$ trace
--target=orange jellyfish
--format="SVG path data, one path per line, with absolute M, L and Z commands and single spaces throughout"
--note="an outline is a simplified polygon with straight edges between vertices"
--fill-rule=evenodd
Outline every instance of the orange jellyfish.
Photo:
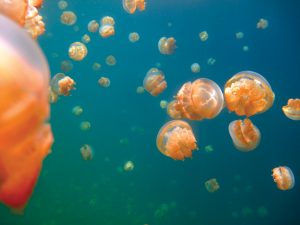
M 178 111 L 180 111 L 183 117 L 192 120 L 211 119 L 215 117 L 220 113 L 223 108 L 224 100 L 222 92 L 219 86 L 213 81 L 205 78 L 195 80 L 194 82 L 188 82 L 183 85 L 177 94 L 176 99 L 177 99 L 175 107 Z
M 105 61 L 108 66 L 114 66 L 117 62 L 116 58 L 112 55 L 110 55 L 106 57 Z
M 285 166 L 279 166 L 281 167 L 277 167 L 272 170 L 272 174 L 274 181 L 277 185 L 278 189 L 283 190 L 289 190 L 293 188 L 294 187 L 295 179 L 292 171 L 289 167 Z
M 215 178 L 211 178 L 213 179 L 208 180 L 205 182 L 205 186 L 208 192 L 212 193 L 217 191 L 217 189 L 218 191 L 220 187 L 219 184 Z
M 50 83 L 51 87 L 51 90 L 58 95 L 69 96 L 71 90 L 75 89 L 75 81 L 70 77 L 62 73 L 57 73 L 52 79 Z
M 83 159 L 86 160 L 92 160 L 94 156 L 94 152 L 91 146 L 87 144 L 83 145 L 80 149 L 80 152 Z
M 99 27 L 99 25 L 97 21 L 95 20 L 91 20 L 88 24 L 88 31 L 94 33 L 96 33 L 98 31 Z
M 289 99 L 287 105 L 282 107 L 282 109 L 284 113 L 289 119 L 296 120 L 300 120 L 300 99 Z
M 181 111 L 176 108 L 177 104 L 178 104 L 176 100 L 172 100 L 174 101 L 169 102 L 167 108 L 167 113 L 170 117 L 174 119 L 178 119 L 182 118 L 182 116 Z
M 156 144 L 160 152 L 165 155 L 175 160 L 183 160 L 188 157 L 192 157 L 192 151 L 198 149 L 197 146 L 196 140 L 191 127 L 187 122 L 179 120 L 174 120 L 165 124 L 160 130 L 157 135 Z
M 0 52 L 5 54 L 0 61 L 0 135 L 0 201 L 17 212 L 22 212 L 28 201 L 32 193 L 40 173 L 42 166 L 43 159 L 49 154 L 53 139 L 51 128 L 46 122 L 49 118 L 50 110 L 48 99 L 49 69 L 46 59 L 38 45 L 22 29 L 9 19 L 0 14 Z
M 236 148 L 241 151 L 246 152 L 253 150 L 257 147 L 260 142 L 261 136 L 259 129 L 255 126 L 249 118 L 247 118 L 242 121 L 243 120 L 238 120 L 232 121 L 229 125 L 229 132 L 233 142 Z
M 176 42 L 175 38 L 171 37 L 169 38 L 164 37 L 160 38 L 160 39 L 158 43 L 158 48 L 161 54 L 168 55 L 169 55 L 173 54 L 176 48 L 177 47 L 175 43 L 176 43 Z
M 237 115 L 242 116 L 244 115 L 248 117 L 253 115 L 267 111 L 273 104 L 275 96 L 269 84 L 265 78 L 259 74 L 255 72 L 249 71 L 243 71 L 238 73 L 228 80 L 225 85 L 225 89 L 224 94 L 227 107 L 229 110 L 235 112 Z
M 68 51 L 69 57 L 75 61 L 79 61 L 83 60 L 86 56 L 88 52 L 87 48 L 86 48 L 85 44 L 84 44 L 80 42 L 75 42 L 71 44 Z
M 124 0 L 122 1 L 123 3 L 123 7 L 125 11 L 131 14 L 133 14 L 136 10 L 137 9 L 141 11 L 144 11 L 145 9 L 146 4 L 145 0 Z
M 75 13 L 71 11 L 65 11 L 61 14 L 60 19 L 61 23 L 66 25 L 70 26 L 75 24 L 77 20 L 77 17 Z
M 115 30 L 114 28 L 115 22 L 113 18 L 109 16 L 106 16 L 101 19 L 101 25 L 99 29 L 99 33 L 103 38 L 107 38 L 114 35 L 115 34 Z
M 110 79 L 106 77 L 101 77 L 100 79 L 99 77 L 98 83 L 101 87 L 105 87 L 106 88 L 110 86 Z
M 156 68 L 151 68 L 147 73 L 144 79 L 143 84 L 144 87 L 146 91 L 148 91 L 152 96 L 156 96 L 165 90 L 167 86 L 167 84 L 165 80 L 165 77 L 162 71 L 161 71 Z
M 139 41 L 140 37 L 140 36 L 137 32 L 134 32 L 130 33 L 128 37 L 130 42 L 134 43 L 138 41 Z

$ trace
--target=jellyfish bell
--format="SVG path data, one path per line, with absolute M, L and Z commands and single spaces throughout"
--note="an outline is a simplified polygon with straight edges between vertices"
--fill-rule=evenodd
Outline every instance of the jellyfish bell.
M 91 146 L 87 144 L 84 144 L 80 149 L 80 151 L 81 155 L 84 160 L 92 160 L 94 157 L 94 152 Z
M 174 37 L 166 38 L 167 37 L 164 37 L 160 38 L 160 39 L 158 43 L 158 48 L 161 54 L 168 55 L 169 55 L 173 54 L 175 50 L 177 47 L 175 43 L 176 43 L 176 41 Z
M 129 13 L 132 14 L 136 11 L 137 8 L 140 11 L 144 11 L 146 6 L 146 4 L 145 0 L 122 0 L 124 10 Z
M 257 114 L 262 113 L 268 110 L 273 104 L 275 97 L 270 85 L 264 77 L 259 74 L 255 72 L 249 71 L 243 71 L 238 73 L 231 78 L 226 82 L 225 87 L 224 94 L 226 103 L 228 110 L 236 113 L 237 115 L 242 116 L 244 115 L 248 117 Z
M 220 187 L 218 182 L 217 182 L 216 178 L 214 178 L 207 180 L 205 183 L 205 187 L 208 192 L 212 193 L 217 191 L 217 189 L 218 191 Z
M 106 88 L 110 86 L 110 79 L 106 77 L 100 77 L 98 80 L 98 84 L 102 87 Z
M 229 125 L 229 133 L 231 137 L 235 147 L 239 150 L 244 152 L 248 152 L 254 150 L 259 144 L 261 139 L 261 135 L 259 130 L 252 122 L 249 118 L 247 118 L 242 121 L 243 120 L 238 120 L 232 121 Z
M 177 106 L 178 104 L 176 100 L 172 100 L 172 101 L 168 103 L 167 108 L 167 113 L 170 117 L 174 119 L 178 119 L 182 118 L 182 116 L 181 111 L 177 109 Z
M 62 73 L 58 73 L 52 78 L 50 83 L 51 89 L 51 90 L 59 96 L 59 95 L 68 96 L 70 95 L 70 91 L 75 89 L 75 81 L 70 77 Z
M 188 157 L 192 157 L 192 151 L 198 149 L 197 146 L 196 140 L 190 125 L 184 121 L 180 120 L 172 120 L 164 125 L 159 131 L 157 136 L 156 143 L 157 147 L 161 153 L 175 160 L 183 160 Z
M 77 18 L 76 14 L 72 11 L 63 11 L 60 17 L 60 20 L 62 24 L 70 26 L 75 24 L 77 22 Z
M 5 53 L 5 57 L 1 57 L 0 64 L 0 69 L 1 73 L 0 80 L 0 150 L 0 202 L 15 210 L 22 211 L 29 200 L 41 171 L 43 159 L 49 154 L 53 139 L 50 125 L 44 122 L 49 119 L 50 111 L 48 98 L 49 74 L 49 69 L 48 64 L 42 52 L 37 43 L 32 40 L 24 30 L 11 20 L 0 14 L 0 52 Z
M 165 77 L 162 71 L 161 71 L 156 68 L 151 68 L 147 73 L 143 81 L 143 86 L 147 92 L 148 91 L 152 96 L 156 96 L 163 92 L 166 89 L 167 85 L 166 80 L 165 82 Z
M 70 58 L 74 60 L 75 61 L 80 61 L 84 59 L 87 55 L 88 54 L 88 50 L 84 43 L 78 42 L 73 42 L 69 47 L 68 53 Z
M 284 113 L 289 119 L 294 120 L 300 120 L 300 99 L 289 99 L 287 105 L 282 107 L 282 109 Z
M 277 185 L 278 189 L 283 190 L 289 190 L 293 188 L 295 183 L 295 180 L 294 175 L 292 171 L 289 167 L 285 166 L 280 166 L 273 169 L 272 170 L 272 176 L 274 180 L 274 181 Z
M 88 24 L 88 31 L 94 33 L 96 33 L 98 31 L 99 27 L 99 25 L 97 21 L 95 20 L 91 20 Z

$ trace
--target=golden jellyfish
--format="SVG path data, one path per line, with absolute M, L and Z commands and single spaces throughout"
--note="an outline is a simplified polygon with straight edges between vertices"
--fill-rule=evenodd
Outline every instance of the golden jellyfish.
M 38 45 L 30 38 L 26 32 L 12 21 L 0 13 L 0 52 L 4 54 L 0 61 L 0 125 L 0 202 L 11 208 L 15 212 L 22 212 L 30 198 L 32 194 L 41 170 L 44 158 L 49 154 L 53 139 L 52 133 L 50 125 L 45 122 L 49 119 L 50 109 L 48 99 L 49 75 L 49 68 L 45 57 Z
M 268 20 L 267 20 L 263 18 L 261 18 L 257 23 L 257 29 L 266 29 L 267 28 L 269 24 Z
M 81 39 L 81 40 L 84 44 L 88 44 L 91 40 L 90 36 L 88 34 L 84 34 Z
M 278 189 L 283 190 L 289 190 L 293 188 L 294 187 L 295 179 L 292 171 L 289 167 L 285 166 L 279 166 L 281 167 L 277 167 L 272 170 L 272 176 L 274 180 L 274 181 L 277 185 Z
M 200 65 L 197 63 L 193 63 L 191 66 L 191 71 L 194 73 L 199 73 L 200 71 Z
M 208 35 L 207 31 L 203 31 L 199 33 L 199 37 L 202 42 L 204 42 L 208 39 Z
M 62 24 L 70 26 L 75 24 L 77 20 L 77 18 L 76 14 L 72 11 L 63 11 L 63 12 L 60 17 L 60 20 Z
M 99 23 L 95 20 L 91 20 L 88 24 L 88 31 L 92 33 L 96 33 L 98 31 L 99 27 Z
M 178 109 L 177 108 L 177 102 L 178 101 L 174 100 L 170 102 L 169 103 L 167 107 L 167 113 L 170 117 L 174 119 L 178 119 L 182 118 L 182 115 L 180 110 Z
M 78 106 L 73 107 L 72 109 L 72 113 L 76 116 L 80 116 L 83 112 L 83 108 L 82 107 L 78 105 Z
M 177 47 L 175 43 L 176 43 L 176 41 L 174 37 L 166 38 L 167 37 L 164 37 L 160 38 L 160 39 L 158 43 L 158 48 L 161 54 L 168 55 L 169 55 L 173 54 L 175 50 Z
M 71 61 L 67 60 L 63 60 L 60 65 L 61 70 L 64 72 L 68 72 L 72 70 L 73 69 L 73 65 Z
M 76 61 L 80 61 L 84 59 L 86 56 L 88 52 L 87 48 L 86 48 L 85 44 L 84 44 L 80 42 L 75 42 L 71 44 L 69 48 L 68 53 L 70 58 Z
M 289 99 L 287 105 L 282 107 L 282 109 L 284 113 L 289 119 L 296 120 L 300 120 L 300 99 Z
M 257 114 L 262 113 L 268 110 L 273 104 L 275 96 L 272 90 L 270 85 L 264 77 L 259 74 L 255 72 L 249 71 L 243 71 L 238 73 L 231 78 L 226 82 L 225 87 L 224 94 L 226 103 L 228 110 L 236 113 L 237 115 L 242 116 L 244 115 L 248 117 Z
M 92 160 L 94 156 L 94 152 L 91 146 L 87 144 L 84 144 L 80 149 L 80 151 L 81 155 L 84 160 Z
M 92 67 L 93 71 L 99 71 L 101 67 L 101 64 L 96 62 L 94 63 L 93 63 Z
M 59 96 L 59 95 L 68 96 L 70 95 L 70 91 L 75 89 L 75 81 L 70 77 L 62 73 L 57 73 L 51 80 L 50 84 L 51 86 L 51 90 Z
M 247 118 L 242 121 L 243 120 L 238 120 L 232 121 L 229 125 L 229 133 L 236 148 L 241 151 L 246 152 L 253 150 L 258 146 L 260 142 L 261 136 L 259 129 L 255 126 L 249 118 Z
M 223 94 L 219 86 L 213 81 L 205 78 L 195 80 L 194 82 L 188 82 L 184 84 L 178 92 L 176 97 L 177 103 L 176 107 L 178 111 L 181 111 L 181 115 L 185 118 L 193 120 L 211 119 L 215 117 L 220 113 L 223 108 L 224 103 L 224 99 Z
M 136 11 L 137 8 L 140 11 L 144 11 L 146 6 L 146 4 L 145 0 L 122 0 L 124 10 L 129 13 L 132 14 Z
M 99 29 L 99 33 L 103 38 L 107 38 L 114 35 L 115 34 L 115 30 L 114 28 L 115 22 L 113 18 L 114 17 L 106 16 L 101 19 L 101 25 Z
M 219 190 L 220 187 L 219 184 L 215 178 L 213 178 L 208 180 L 205 182 L 205 184 L 206 190 L 211 193 L 216 192 L 218 190 Z
M 138 86 L 136 90 L 136 93 L 139 94 L 143 94 L 145 90 L 144 87 L 140 86 Z
M 148 91 L 152 96 L 156 96 L 165 90 L 167 86 L 167 84 L 165 80 L 165 77 L 162 71 L 161 71 L 156 68 L 151 68 L 147 73 L 144 79 L 143 84 L 144 87 L 146 91 Z
M 129 38 L 128 36 L 130 42 L 134 43 L 138 41 L 139 41 L 140 37 L 138 33 L 137 32 L 133 32 L 129 34 Z
M 115 65 L 117 61 L 115 57 L 112 55 L 108 55 L 110 56 L 107 56 L 105 61 L 107 65 L 112 66 L 114 66 Z
M 159 131 L 156 140 L 156 144 L 160 152 L 165 155 L 175 160 L 183 160 L 188 157 L 192 157 L 192 151 L 197 150 L 197 145 L 196 140 L 191 127 L 187 122 L 179 120 L 172 120 L 164 125 Z
M 91 128 L 91 123 L 88 121 L 82 121 L 80 124 L 80 129 L 83 131 L 89 131 Z
M 60 0 L 58 3 L 58 8 L 62 10 L 66 9 L 68 6 L 68 5 L 67 1 L 63 0 Z
M 134 168 L 134 163 L 131 161 L 127 161 L 124 165 L 123 167 L 124 171 L 128 172 L 133 170 Z
M 110 86 L 110 79 L 106 77 L 102 77 L 98 80 L 98 84 L 102 87 L 105 87 L 106 88 Z

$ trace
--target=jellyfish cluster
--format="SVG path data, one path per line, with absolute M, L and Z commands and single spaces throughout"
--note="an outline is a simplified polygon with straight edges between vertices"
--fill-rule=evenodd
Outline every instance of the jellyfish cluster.
M 114 27 L 115 23 L 114 18 L 109 16 L 106 16 L 101 19 L 101 25 L 99 29 L 99 33 L 103 38 L 107 38 L 114 35 L 115 33 L 115 29 Z

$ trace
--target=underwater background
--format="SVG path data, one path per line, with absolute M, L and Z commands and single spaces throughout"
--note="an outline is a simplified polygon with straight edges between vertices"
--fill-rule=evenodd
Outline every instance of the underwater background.
M 57 103 L 51 105 L 51 123 L 55 140 L 51 154 L 45 159 L 42 172 L 32 197 L 23 215 L 14 215 L 4 206 L 0 204 L 0 225 L 80 225 L 84 224 L 95 225 L 195 225 L 251 225 L 255 224 L 272 225 L 298 225 L 300 212 L 299 204 L 300 194 L 298 182 L 300 174 L 300 123 L 286 118 L 281 109 L 288 99 L 300 97 L 300 0 L 149 0 L 145 11 L 130 15 L 124 11 L 121 0 L 69 0 L 67 9 L 76 12 L 78 31 L 72 26 L 63 25 L 60 21 L 61 12 L 56 1 L 45 0 L 41 13 L 45 20 L 47 32 L 38 40 L 48 60 L 52 76 L 61 71 L 60 62 L 69 59 L 68 50 L 70 43 L 81 40 L 82 35 L 87 34 L 87 23 L 94 19 L 98 21 L 104 16 L 112 16 L 115 20 L 116 35 L 106 39 L 101 38 L 98 33 L 89 33 L 91 40 L 87 45 L 89 54 L 83 61 L 73 62 L 74 68 L 68 73 L 76 82 L 76 88 L 69 97 L 61 97 Z M 190 160 L 176 161 L 161 154 L 156 147 L 156 136 L 160 128 L 171 119 L 160 105 L 161 100 L 171 101 L 183 83 L 202 77 L 214 80 L 222 89 L 227 80 L 237 73 L 246 70 L 254 71 L 264 76 L 270 84 L 276 96 L 274 104 L 267 112 L 252 117 L 253 123 L 260 129 L 262 136 L 261 143 L 254 151 L 246 153 L 235 149 L 228 131 L 228 124 L 239 117 L 225 109 L 215 119 L 189 122 L 193 128 L 199 148 Z M 147 70 L 159 64 L 165 75 L 168 85 L 167 89 L 156 98 L 148 93 L 136 94 L 136 87 L 141 86 Z M 289 166 L 295 175 L 295 187 L 287 191 L 278 190 L 270 172 L 276 166 Z M 157 43 L 161 36 L 174 36 L 178 47 L 173 55 L 166 56 L 159 53 Z M 85 144 L 91 145 L 94 151 L 94 159 L 85 162 L 80 155 L 80 147 Z M 205 189 L 204 182 L 215 177 L 221 188 L 211 194 Z M 97 82 L 102 75 L 112 80 L 109 88 L 101 88 Z M 269 26 L 263 30 L 255 28 L 260 17 L 269 20 Z M 133 44 L 128 39 L 129 32 L 138 32 L 141 39 Z M 116 66 L 105 65 L 105 58 L 109 55 L 116 56 Z M 200 74 L 191 73 L 190 65 L 197 61 L 201 67 Z M 77 105 L 82 106 L 84 113 L 78 117 L 72 114 L 72 108 Z M 91 130 L 85 131 L 80 130 L 80 122 L 88 120 L 91 124 Z M 123 170 L 124 163 L 130 160 L 134 163 L 134 169 L 128 172 Z M 207 31 L 210 37 L 204 43 L 198 38 L 201 31 Z M 95 61 L 101 64 L 100 71 L 93 71 L 92 66 Z M 244 32 L 244 38 L 236 39 L 235 32 Z M 206 62 L 211 57 L 217 59 L 213 66 Z M 203 150 L 208 144 L 213 147 L 212 153 Z M 249 47 L 248 51 L 242 51 L 245 45 Z

